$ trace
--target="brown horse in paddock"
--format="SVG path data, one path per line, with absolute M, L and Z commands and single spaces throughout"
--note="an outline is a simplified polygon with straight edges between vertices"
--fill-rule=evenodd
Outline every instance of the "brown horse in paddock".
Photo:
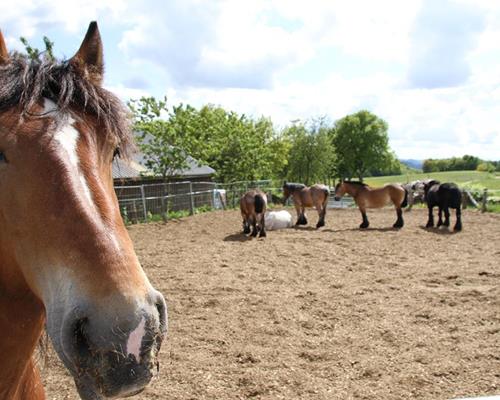
M 140 392 L 147 385 L 158 365 L 157 355 L 167 327 L 165 299 L 150 284 L 139 262 L 121 217 L 113 186 L 111 166 L 116 153 L 126 154 L 131 149 L 132 137 L 126 109 L 116 97 L 102 87 L 103 71 L 103 51 L 97 24 L 93 21 L 76 55 L 67 61 L 31 60 L 18 54 L 7 52 L 4 39 L 0 32 L 0 355 L 0 400 L 40 400 L 46 397 L 33 355 L 45 326 L 54 348 L 73 378 L 82 400 L 93 400 L 129 396 Z
M 380 188 L 372 188 L 363 183 L 354 181 L 342 181 L 336 185 L 335 192 L 335 199 L 339 200 L 346 192 L 353 197 L 362 215 L 362 222 L 359 228 L 368 228 L 369 222 L 366 213 L 366 208 L 381 208 L 388 204 L 393 203 L 396 209 L 397 216 L 397 220 L 393 225 L 394 228 L 401 228 L 405 225 L 402 215 L 402 208 L 407 207 L 408 191 L 399 184 L 387 184 Z
M 315 207 L 318 213 L 319 217 L 316 227 L 319 228 L 325 225 L 325 219 L 327 204 L 328 203 L 329 189 L 326 185 L 316 184 L 309 187 L 302 184 L 284 182 L 283 189 L 284 195 L 283 204 L 291 195 L 292 197 L 297 214 L 297 220 L 296 225 L 305 225 L 308 223 L 305 214 L 305 207 Z
M 243 221 L 243 232 L 246 234 L 250 233 L 250 226 L 252 226 L 251 236 L 255 237 L 259 231 L 259 237 L 266 237 L 265 224 L 265 214 L 267 206 L 267 198 L 266 194 L 257 189 L 247 192 L 240 198 L 240 208 Z

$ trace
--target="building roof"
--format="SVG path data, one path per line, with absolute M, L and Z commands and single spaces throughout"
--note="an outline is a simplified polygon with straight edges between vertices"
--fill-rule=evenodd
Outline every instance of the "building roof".
M 136 179 L 143 176 L 155 176 L 145 165 L 144 157 L 142 153 L 136 153 L 131 161 L 127 161 L 117 158 L 113 161 L 112 168 L 113 179 Z M 212 168 L 206 165 L 201 165 L 192 157 L 188 156 L 187 161 L 188 167 L 179 171 L 176 171 L 175 176 L 184 178 L 199 177 L 208 177 L 215 174 L 216 171 Z

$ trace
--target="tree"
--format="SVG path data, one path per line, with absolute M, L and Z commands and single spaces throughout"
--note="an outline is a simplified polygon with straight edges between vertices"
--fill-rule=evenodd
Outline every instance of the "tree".
M 288 160 L 288 180 L 297 181 L 308 185 L 322 181 L 327 181 L 331 175 L 334 156 L 334 150 L 329 137 L 329 129 L 325 124 L 323 120 L 314 120 L 306 124 L 295 124 L 286 129 L 285 133 L 291 144 Z
M 387 131 L 388 127 L 387 123 L 373 114 L 365 110 L 349 115 L 337 121 L 331 136 L 337 159 L 335 165 L 336 175 L 342 179 L 355 177 L 362 181 L 363 177 L 371 170 L 383 170 L 391 167 L 391 163 L 394 158 L 389 148 Z
M 168 112 L 166 98 L 157 101 L 154 97 L 143 97 L 139 100 L 131 100 L 128 104 L 134 116 L 134 130 L 138 135 L 139 142 L 138 145 L 144 156 L 146 166 L 156 174 L 167 180 L 176 175 L 188 166 L 188 153 L 186 150 L 187 145 L 185 139 L 172 125 L 168 120 L 162 119 L 168 116 Z
M 24 44 L 27 55 L 31 60 L 38 61 L 42 55 L 50 60 L 55 60 L 53 53 L 54 42 L 50 41 L 50 39 L 46 36 L 44 36 L 43 39 L 45 47 L 45 51 L 41 51 L 37 48 L 31 46 L 28 41 L 25 37 L 20 37 L 20 41 Z

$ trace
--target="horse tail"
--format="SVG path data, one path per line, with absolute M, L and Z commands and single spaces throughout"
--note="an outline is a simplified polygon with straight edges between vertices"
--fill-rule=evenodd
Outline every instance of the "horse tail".
M 256 194 L 254 198 L 255 210 L 256 213 L 258 214 L 263 212 L 265 205 L 265 201 L 262 195 L 260 194 Z
M 324 209 L 326 209 L 327 203 L 328 205 L 328 200 L 330 193 L 330 192 L 329 188 L 325 188 L 324 191 L 325 197 L 323 201 L 323 205 L 322 203 Z
M 408 207 L 408 194 L 409 194 L 407 189 L 405 188 L 403 188 L 405 192 L 405 195 L 403 200 L 400 206 L 402 208 L 406 207 L 407 205 Z

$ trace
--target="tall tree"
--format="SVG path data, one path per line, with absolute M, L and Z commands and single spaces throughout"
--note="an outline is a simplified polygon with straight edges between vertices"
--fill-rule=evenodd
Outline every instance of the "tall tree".
M 362 181 L 363 177 L 371 170 L 382 170 L 390 168 L 393 157 L 388 144 L 388 136 L 387 134 L 388 126 L 386 122 L 368 111 L 363 110 L 353 114 L 349 115 L 337 121 L 332 132 L 332 142 L 337 156 L 336 165 L 336 175 L 341 178 L 350 178 L 355 177 Z
M 134 130 L 138 137 L 139 141 L 138 145 L 144 156 L 146 166 L 157 175 L 161 176 L 165 180 L 170 179 L 188 166 L 188 159 L 187 144 L 184 136 L 177 131 L 167 119 L 168 113 L 166 98 L 162 100 L 157 100 L 153 97 L 144 97 L 139 100 L 131 100 L 128 105 L 134 116 Z
M 325 182 L 331 175 L 332 165 L 334 158 L 334 151 L 329 136 L 329 129 L 321 120 L 313 120 L 306 124 L 298 123 L 286 129 L 285 134 L 289 138 L 291 145 L 288 162 L 288 179 L 309 185 L 318 182 Z

